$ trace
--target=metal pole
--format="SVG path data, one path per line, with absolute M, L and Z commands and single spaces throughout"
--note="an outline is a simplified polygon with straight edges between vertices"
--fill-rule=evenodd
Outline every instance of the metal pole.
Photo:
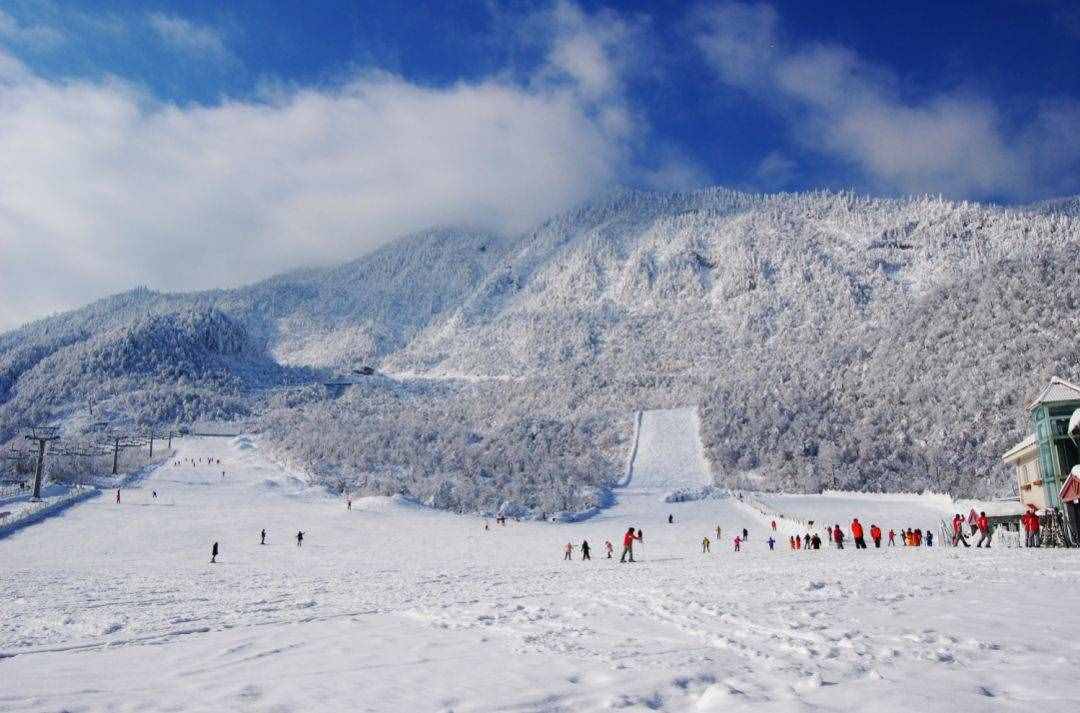
M 42 472 L 43 468 L 44 454 L 46 441 L 43 439 L 38 439 L 39 451 L 36 470 L 34 492 L 33 498 L 35 501 L 40 499 Z

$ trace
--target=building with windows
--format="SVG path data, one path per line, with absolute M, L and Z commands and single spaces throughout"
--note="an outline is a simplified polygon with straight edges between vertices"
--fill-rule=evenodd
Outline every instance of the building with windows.
M 1069 480 L 1074 466 L 1080 465 L 1080 447 L 1070 432 L 1070 419 L 1080 407 L 1080 386 L 1055 376 L 1031 403 L 1027 405 L 1033 428 L 1033 434 L 1010 449 L 1003 456 L 1003 460 L 1014 467 L 1020 500 L 1025 506 L 1032 506 L 1041 513 L 1051 509 L 1065 514 L 1074 532 L 1080 519 L 1080 501 L 1076 501 L 1078 485 Z

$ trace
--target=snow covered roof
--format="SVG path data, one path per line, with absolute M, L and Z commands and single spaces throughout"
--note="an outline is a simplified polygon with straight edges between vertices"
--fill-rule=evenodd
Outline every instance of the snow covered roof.
M 1072 401 L 1080 401 L 1080 386 L 1056 376 L 1051 378 L 1050 382 L 1028 406 L 1029 410 L 1041 404 L 1050 403 Z
M 1076 471 L 1075 465 L 1073 471 L 1066 480 L 1059 493 L 1059 498 L 1064 502 L 1080 500 L 1080 479 Z
M 1010 462 L 1016 459 L 1025 451 L 1030 448 L 1035 446 L 1036 441 L 1034 433 L 1012 447 L 1002 456 L 1002 460 L 1006 462 Z

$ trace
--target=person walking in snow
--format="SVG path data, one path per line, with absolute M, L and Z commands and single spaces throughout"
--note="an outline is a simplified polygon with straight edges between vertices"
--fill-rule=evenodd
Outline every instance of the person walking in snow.
M 711 544 L 710 540 L 707 536 L 703 538 L 702 545 L 702 553 L 710 553 L 710 544 Z
M 810 545 L 811 537 L 809 533 L 805 533 L 803 540 L 803 549 L 809 549 Z
M 833 535 L 833 530 L 831 526 L 827 526 L 827 540 L 832 544 L 834 540 Z
M 775 540 L 772 536 L 770 536 L 767 541 L 770 551 L 774 550 Z
M 820 536 L 816 533 L 814 533 L 811 538 L 811 545 L 814 550 L 819 550 L 821 546 L 821 540 Z
M 260 545 L 265 545 L 266 543 L 266 530 L 262 528 L 261 533 Z
M 843 549 L 844 534 L 838 523 L 833 528 L 833 539 L 837 548 L 839 549 Z
M 795 550 L 795 537 L 793 536 L 789 536 L 789 549 L 793 551 Z
M 870 532 L 871 537 L 875 545 L 875 548 L 880 548 L 881 546 L 882 532 L 879 526 L 875 523 L 871 525 Z
M 745 528 L 743 528 L 742 533 L 742 538 L 741 538 L 743 542 L 748 541 L 748 530 Z
M 866 549 L 866 546 L 864 536 L 864 529 L 858 518 L 854 518 L 851 524 L 851 531 L 856 549 Z
M 583 540 L 581 547 L 582 555 L 582 560 L 591 560 L 590 547 L 587 541 Z
M 735 553 L 740 551 L 740 546 L 742 542 L 742 539 L 737 535 L 734 539 L 734 549 Z
M 954 547 L 961 543 L 967 548 L 970 546 L 964 534 L 963 529 L 964 519 L 958 512 L 954 517 L 952 522 L 953 534 L 953 545 Z
M 933 547 L 933 539 L 934 535 L 932 530 L 928 529 L 926 532 L 926 547 Z
M 669 524 L 673 524 L 674 520 L 674 518 L 673 514 L 669 514 L 668 518 L 668 522 Z
M 348 499 L 347 497 L 347 510 L 351 512 L 352 506 L 352 501 L 350 496 Z M 486 522 L 485 524 L 485 529 L 487 529 Z
M 985 512 L 981 511 L 977 519 L 977 525 L 980 536 L 976 546 L 977 548 L 981 548 L 984 541 L 986 542 L 987 549 L 991 547 L 989 522 Z
M 721 527 L 717 524 L 716 531 L 716 538 L 718 542 L 720 542 L 722 538 L 721 531 Z
M 210 563 L 216 563 L 216 558 L 218 554 L 219 548 L 218 542 L 215 541 L 212 545 L 211 552 L 211 558 Z
M 777 529 L 777 524 L 775 520 L 771 520 L 771 528 L 774 533 Z
M 611 541 L 605 541 L 605 547 L 608 559 L 613 558 L 613 551 L 614 547 Z
M 302 531 L 298 531 L 297 535 L 296 536 L 297 546 L 300 547 L 302 546 L 304 533 Z
M 564 548 L 564 560 L 572 560 L 572 552 L 573 548 L 572 544 L 568 542 Z
M 623 548 L 620 563 L 626 562 L 628 556 L 630 562 L 634 562 L 633 551 L 633 544 L 635 540 L 641 541 L 642 537 L 639 530 L 635 535 L 635 527 L 630 527 L 624 535 L 623 542 Z
M 120 489 L 118 488 L 116 492 L 116 502 L 118 505 L 121 501 Z
M 888 536 L 888 546 L 895 546 L 895 530 L 890 529 Z
M 152 490 L 152 499 L 157 499 L 158 495 L 156 490 Z

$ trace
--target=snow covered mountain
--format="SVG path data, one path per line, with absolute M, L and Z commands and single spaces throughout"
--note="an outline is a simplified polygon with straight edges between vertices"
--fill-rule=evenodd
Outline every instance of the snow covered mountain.
M 985 494 L 1008 482 L 997 456 L 1026 431 L 1022 401 L 1053 373 L 1077 379 L 1080 222 L 1065 209 L 1010 209 L 929 198 L 878 201 L 843 193 L 756 195 L 713 189 L 679 194 L 620 192 L 547 222 L 528 234 L 502 238 L 473 231 L 443 230 L 412 236 L 341 267 L 293 272 L 241 289 L 181 296 L 138 290 L 0 336 L 0 441 L 26 422 L 71 418 L 93 394 L 113 418 L 148 423 L 242 415 L 257 417 L 280 453 L 331 482 L 356 481 L 377 492 L 405 488 L 448 507 L 467 508 L 511 491 L 534 507 L 584 506 L 603 494 L 580 495 L 618 476 L 635 408 L 699 405 L 706 453 L 718 478 L 768 488 L 950 489 L 959 494 Z M 385 375 L 338 393 L 315 386 L 328 374 L 377 365 Z M 559 466 L 537 479 L 536 438 Z

